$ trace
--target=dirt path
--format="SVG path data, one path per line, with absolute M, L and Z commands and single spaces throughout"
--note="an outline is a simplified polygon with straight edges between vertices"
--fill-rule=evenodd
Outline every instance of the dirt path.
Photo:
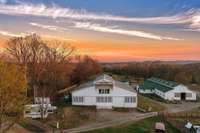
M 131 115 L 131 114 L 124 117 L 114 119 L 109 121 L 99 122 L 94 123 L 89 125 L 83 126 L 76 128 L 71 129 L 63 130 L 64 133 L 75 133 L 87 131 L 103 128 L 115 126 L 123 124 L 130 122 L 138 121 L 146 118 L 152 117 L 157 115 L 157 113 L 155 112 L 150 112 L 152 113 L 148 113 L 136 115 Z M 56 132 L 59 133 L 59 131 Z

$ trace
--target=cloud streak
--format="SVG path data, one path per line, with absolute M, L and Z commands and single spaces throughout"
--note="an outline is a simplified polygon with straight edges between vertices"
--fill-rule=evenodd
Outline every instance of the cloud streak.
M 0 13 L 2 14 L 15 15 L 28 15 L 39 16 L 57 18 L 69 18 L 79 20 L 102 20 L 111 21 L 132 22 L 142 23 L 155 24 L 188 24 L 187 28 L 200 30 L 200 9 L 193 9 L 183 13 L 179 13 L 171 16 L 149 17 L 146 18 L 130 17 L 117 16 L 109 14 L 101 14 L 96 13 L 88 12 L 85 10 L 75 10 L 68 8 L 64 8 L 56 6 L 48 7 L 44 5 L 35 5 L 23 3 L 21 3 L 17 5 L 12 5 L 0 4 Z M 3 1 L 5 0 L 0 0 Z
M 98 32 L 111 33 L 125 35 L 138 37 L 150 39 L 159 40 L 173 40 L 177 41 L 182 40 L 178 38 L 168 37 L 162 36 L 151 33 L 146 32 L 142 31 L 134 30 L 128 30 L 112 28 L 113 27 L 102 26 L 99 24 L 92 24 L 88 22 L 75 22 L 75 26 L 73 27 L 87 30 L 98 31 Z
M 42 37 L 51 39 L 60 40 L 73 42 L 77 42 L 77 40 L 70 38 L 61 37 L 49 35 L 43 35 Z
M 27 34 L 24 33 L 16 34 L 8 32 L 9 31 L 0 30 L 0 34 L 4 36 L 17 37 L 25 36 Z
M 37 23 L 31 22 L 32 23 L 28 23 L 32 26 L 37 27 L 50 30 L 53 31 L 63 31 L 68 29 L 62 27 L 51 25 L 45 25 Z
M 1 30 L 0 31 L 0 35 L 11 37 L 24 37 L 28 35 L 34 34 L 36 32 L 30 32 L 15 34 L 7 31 Z M 55 36 L 49 35 L 41 35 L 42 37 L 47 38 L 56 39 L 66 41 L 75 42 L 78 41 L 70 38 L 68 38 Z

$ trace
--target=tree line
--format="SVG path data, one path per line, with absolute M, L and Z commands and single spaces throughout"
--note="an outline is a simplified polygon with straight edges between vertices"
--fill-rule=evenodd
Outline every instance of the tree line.
M 139 63 L 128 63 L 124 65 L 120 64 L 116 65 L 110 65 L 108 66 L 104 65 L 103 68 L 104 72 L 120 75 L 127 76 L 131 77 L 142 78 L 146 79 L 152 77 L 156 77 L 168 80 L 175 81 L 185 84 L 200 84 L 200 64 L 188 64 L 184 65 L 176 64 L 168 64 L 158 63 L 146 62 L 143 62 Z

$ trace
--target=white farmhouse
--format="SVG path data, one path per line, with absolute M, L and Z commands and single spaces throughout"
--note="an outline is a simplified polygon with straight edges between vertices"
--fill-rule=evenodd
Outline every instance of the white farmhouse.
M 72 105 L 89 106 L 95 106 L 98 108 L 105 108 L 109 109 L 116 108 L 136 108 L 137 106 L 137 92 L 131 87 L 127 84 L 119 81 L 114 80 L 113 78 L 107 75 L 104 74 L 97 77 L 97 78 L 92 81 L 82 84 L 72 91 Z
M 155 94 L 160 97 L 166 100 L 172 101 L 175 100 L 184 100 L 195 101 L 196 99 L 196 92 L 190 90 L 185 86 L 172 81 L 168 81 L 161 79 L 153 77 L 144 81 L 143 83 L 139 84 L 138 88 L 139 93 L 148 94 Z

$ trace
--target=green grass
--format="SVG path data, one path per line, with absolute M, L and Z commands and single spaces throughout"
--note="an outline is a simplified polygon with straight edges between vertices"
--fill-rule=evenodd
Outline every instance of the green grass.
M 198 94 L 197 97 L 197 102 L 200 102 L 200 96 Z
M 161 111 L 165 110 L 165 106 L 162 105 L 147 97 L 140 95 L 138 95 L 138 107 L 143 110 L 150 111 L 157 111 L 155 112 L 160 111 Z
M 85 132 L 86 133 L 154 133 L 154 126 L 156 122 L 160 122 L 160 117 L 151 117 L 153 118 L 148 118 L 138 122 L 132 124 L 119 126 L 117 127 L 113 127 L 109 128 L 101 129 Z M 168 122 L 165 123 L 167 133 L 181 133 L 180 131 L 175 128 L 175 127 Z

